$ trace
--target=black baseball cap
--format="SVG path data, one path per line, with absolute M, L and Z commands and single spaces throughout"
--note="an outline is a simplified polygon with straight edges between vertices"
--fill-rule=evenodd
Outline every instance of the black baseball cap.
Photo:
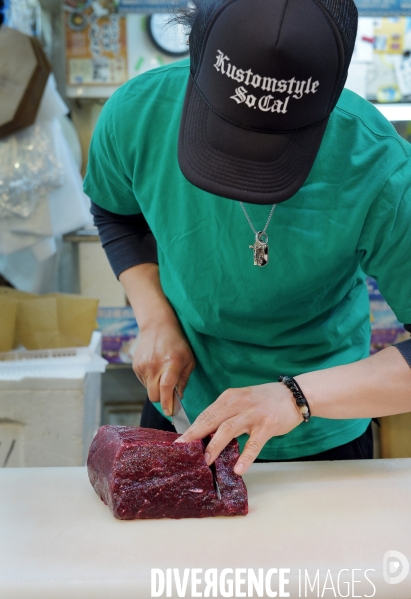
M 212 2 L 213 8 L 205 15 L 200 0 L 190 36 L 191 66 L 179 132 L 178 157 L 181 170 L 189 181 L 203 190 L 231 199 L 258 204 L 280 203 L 294 195 L 304 183 L 316 158 L 330 115 L 344 87 L 356 37 L 358 14 L 353 0 L 231 0 Z

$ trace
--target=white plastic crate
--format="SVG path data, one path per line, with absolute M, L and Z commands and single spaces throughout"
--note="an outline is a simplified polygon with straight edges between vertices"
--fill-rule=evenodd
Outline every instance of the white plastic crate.
M 24 378 L 81 378 L 88 372 L 104 372 L 108 362 L 96 353 L 96 348 L 101 339 L 100 333 L 94 332 L 89 347 L 68 348 L 44 350 L 17 350 L 5 353 L 0 353 L 0 380 L 20 380 Z

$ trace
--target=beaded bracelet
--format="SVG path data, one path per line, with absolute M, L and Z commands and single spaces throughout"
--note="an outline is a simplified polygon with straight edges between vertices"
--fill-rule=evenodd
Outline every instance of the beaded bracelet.
M 296 401 L 298 407 L 303 417 L 304 422 L 308 422 L 311 416 L 310 411 L 309 405 L 303 393 L 296 380 L 292 377 L 284 375 L 280 375 L 279 382 L 283 382 L 291 391 Z

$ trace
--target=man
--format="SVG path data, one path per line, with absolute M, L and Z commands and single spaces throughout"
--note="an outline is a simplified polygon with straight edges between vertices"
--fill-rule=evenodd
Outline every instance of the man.
M 352 0 L 198 0 L 191 17 L 190 59 L 148 72 L 124 85 L 106 104 L 93 137 L 85 185 L 105 249 L 133 307 L 141 331 L 133 366 L 151 401 L 145 408 L 141 425 L 168 428 L 175 385 L 184 393 L 185 408 L 194 423 L 181 439 L 187 441 L 216 431 L 205 456 L 210 464 L 232 438 L 240 436 L 242 452 L 234 471 L 242 475 L 254 460 L 345 459 L 373 457 L 370 418 L 411 411 L 411 341 L 369 357 L 369 306 L 364 272 L 377 278 L 382 292 L 402 323 L 411 323 L 410 235 L 411 209 L 411 148 L 372 105 L 343 88 L 356 36 L 357 13 Z

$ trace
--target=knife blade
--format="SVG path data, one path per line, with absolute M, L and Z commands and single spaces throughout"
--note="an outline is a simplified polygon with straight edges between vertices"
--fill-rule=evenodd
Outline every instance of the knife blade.
M 174 398 L 173 407 L 172 422 L 178 434 L 183 434 L 191 425 L 181 401 L 181 399 L 176 388 L 174 391 Z
M 178 434 L 183 434 L 191 425 L 190 421 L 186 413 L 184 408 L 180 397 L 176 388 L 174 390 L 173 412 L 172 417 L 172 422 Z M 216 476 L 215 463 L 208 467 L 210 468 L 213 478 L 214 487 L 216 492 L 217 498 L 221 501 L 221 492 L 217 480 Z

